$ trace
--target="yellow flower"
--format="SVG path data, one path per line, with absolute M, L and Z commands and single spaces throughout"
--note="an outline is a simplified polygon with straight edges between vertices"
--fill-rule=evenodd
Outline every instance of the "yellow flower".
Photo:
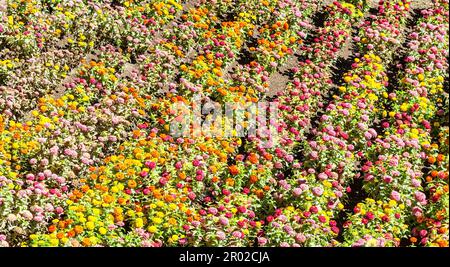
M 176 242 L 176 240 L 177 242 L 179 238 L 178 235 L 172 235 L 171 239 Z
M 146 229 L 151 233 L 155 233 L 157 231 L 157 227 L 152 225 L 153 226 L 150 226 Z
M 152 221 L 156 224 L 161 224 L 162 223 L 162 219 L 157 217 L 153 217 L 155 218 L 152 218 Z
M 143 219 L 141 218 L 137 218 L 135 222 L 136 227 L 138 228 L 142 228 L 144 224 Z
M 103 235 L 105 235 L 107 233 L 107 229 L 103 227 L 99 228 L 99 233 Z
M 389 207 L 393 207 L 397 206 L 397 202 L 394 200 L 390 200 L 389 203 Z
M 55 238 L 56 239 L 51 239 L 50 241 L 50 245 L 53 247 L 55 247 L 59 245 L 59 240 Z
M 95 224 L 91 221 L 90 221 L 86 223 L 86 227 L 90 230 L 93 230 L 95 228 Z
M 368 98 L 373 101 L 377 101 L 378 99 L 378 98 L 375 94 L 371 93 L 368 95 Z
M 91 236 L 89 239 L 92 245 L 96 245 L 98 240 L 97 239 L 95 236 Z
M 369 247 L 373 247 L 377 246 L 377 239 L 373 238 L 371 239 L 368 241 L 367 241 L 366 245 Z
M 406 112 L 408 109 L 408 104 L 407 103 L 403 103 L 400 108 L 400 109 L 402 112 Z

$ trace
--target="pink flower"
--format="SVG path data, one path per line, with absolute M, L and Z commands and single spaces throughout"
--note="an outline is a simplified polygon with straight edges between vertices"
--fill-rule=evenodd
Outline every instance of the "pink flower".
M 267 243 L 267 239 L 263 237 L 258 237 L 257 240 L 258 240 L 258 244 L 261 246 L 263 246 Z
M 58 146 L 54 145 L 56 146 L 51 147 L 50 149 L 50 153 L 55 156 L 56 155 L 57 155 L 59 150 Z
M 392 191 L 391 194 L 391 198 L 394 200 L 398 202 L 399 200 L 400 202 L 400 193 L 396 191 Z
M 294 196 L 298 196 L 302 194 L 302 192 L 303 192 L 301 188 L 295 188 L 293 191 Z
M 422 203 L 426 203 L 426 195 L 422 192 L 418 191 L 417 190 L 414 194 L 415 199 L 422 204 Z
M 218 231 L 216 234 L 217 238 L 220 240 L 225 240 L 226 238 L 226 234 L 222 231 Z
M 145 162 L 145 166 L 151 169 L 154 169 L 156 167 L 156 163 L 155 162 L 147 161 Z
M 32 220 L 33 218 L 33 216 L 31 212 L 27 210 L 21 212 L 21 216 L 27 220 Z
M 232 233 L 233 237 L 239 238 L 243 238 L 244 236 L 241 232 L 237 231 L 235 231 Z
M 324 190 L 320 187 L 314 187 L 312 190 L 314 195 L 319 196 L 321 196 L 322 195 Z
M 181 169 L 183 166 L 182 162 L 178 161 L 175 165 L 176 170 L 177 169 Z
M 412 179 L 411 182 L 414 187 L 418 187 L 422 184 L 421 183 L 420 181 L 416 179 Z
M 327 174 L 322 172 L 322 173 L 319 174 L 318 177 L 320 180 L 324 180 L 328 178 Z

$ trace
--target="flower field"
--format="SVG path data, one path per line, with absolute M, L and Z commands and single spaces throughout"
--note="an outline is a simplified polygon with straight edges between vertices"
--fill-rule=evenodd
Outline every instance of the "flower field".
M 329 1 L 301 0 L 101 0 L 0 0 L 0 247 L 72 247 L 91 246 L 164 247 L 168 246 L 321 247 L 387 246 L 392 247 L 449 247 L 449 0 L 417 1 L 411 0 L 351 0 Z M 237 116 L 232 118 L 202 112 L 201 105 L 209 102 L 229 108 Z M 176 109 L 181 105 L 200 110 L 199 123 L 190 112 Z M 220 130 L 231 122 L 236 122 L 227 135 Z M 179 123 L 184 130 L 181 135 L 173 129 Z M 240 112 L 237 106 L 249 107 Z M 253 117 L 256 129 L 251 132 Z

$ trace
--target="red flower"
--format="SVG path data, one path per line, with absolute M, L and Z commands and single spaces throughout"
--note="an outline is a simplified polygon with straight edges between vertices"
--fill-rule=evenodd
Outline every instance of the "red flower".
M 223 189 L 222 192 L 225 196 L 227 196 L 231 194 L 231 192 L 229 190 L 225 189 Z
M 318 215 L 318 218 L 321 223 L 325 223 L 326 221 L 326 220 L 325 216 L 320 215 L 319 217 Z
M 311 213 L 317 213 L 318 212 L 318 208 L 315 206 L 311 206 L 309 210 Z
M 241 213 L 245 213 L 246 212 L 246 208 L 244 206 L 240 206 L 239 208 L 238 206 L 238 211 Z

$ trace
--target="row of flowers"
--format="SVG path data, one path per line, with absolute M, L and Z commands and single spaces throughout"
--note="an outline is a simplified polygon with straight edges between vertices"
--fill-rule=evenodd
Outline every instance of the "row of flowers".
M 376 205 L 371 213 L 378 227 L 374 228 L 367 214 L 368 201 L 357 205 L 351 218 L 351 231 L 364 233 L 364 237 L 356 241 L 352 245 L 364 245 L 370 243 L 374 245 L 385 244 L 400 245 L 401 239 L 406 240 L 411 236 L 409 240 L 414 245 L 448 246 L 445 235 L 439 238 L 428 239 L 428 232 L 425 228 L 421 230 L 415 226 L 427 220 L 428 227 L 436 227 L 438 231 L 444 232 L 448 227 L 448 220 L 443 219 L 449 207 L 433 197 L 427 199 L 423 182 L 423 167 L 429 150 L 433 150 L 430 120 L 436 113 L 436 109 L 439 105 L 438 101 L 432 102 L 428 95 L 428 79 L 432 79 L 433 84 L 439 88 L 443 86 L 443 79 L 440 79 L 448 67 L 446 55 L 449 46 L 441 44 L 442 38 L 448 38 L 443 35 L 448 19 L 441 15 L 444 10 L 442 6 L 437 6 L 432 9 L 422 11 L 423 18 L 419 20 L 416 27 L 409 36 L 410 40 L 408 46 L 411 50 L 405 59 L 404 70 L 399 78 L 398 89 L 384 96 L 389 100 L 390 112 L 384 115 L 380 123 L 384 134 L 375 140 L 375 145 L 367 149 L 367 160 L 362 169 L 364 181 L 363 188 L 369 196 L 378 200 Z M 434 47 L 430 52 L 434 55 L 433 49 L 441 49 L 438 57 L 430 57 L 428 53 L 420 48 L 429 46 Z M 448 189 L 448 181 L 445 182 L 445 171 L 441 174 L 440 193 Z M 427 219 L 426 213 L 433 218 L 438 211 L 440 215 L 440 220 Z M 393 211 L 390 203 L 399 206 L 401 210 Z M 420 31 L 424 26 L 430 27 L 429 31 Z M 441 69 L 434 64 L 443 64 Z M 439 159 L 444 160 L 442 154 Z M 366 212 L 361 211 L 366 208 Z

